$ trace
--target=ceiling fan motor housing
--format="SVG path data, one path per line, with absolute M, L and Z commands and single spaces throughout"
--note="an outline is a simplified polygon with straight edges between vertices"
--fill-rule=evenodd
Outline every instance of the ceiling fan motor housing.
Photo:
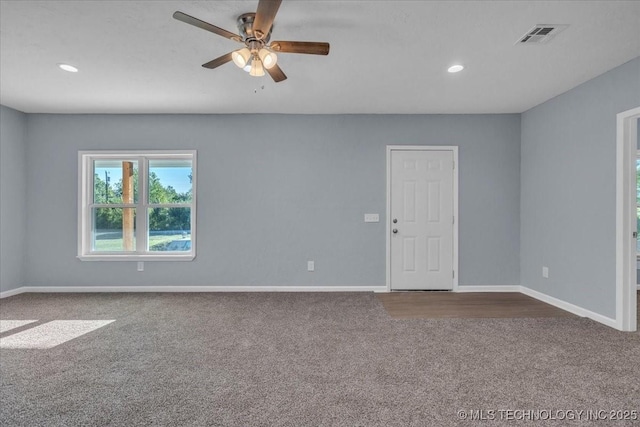
M 266 45 L 269 41 L 273 28 L 273 26 L 270 28 L 269 33 L 260 40 L 253 32 L 253 25 L 255 18 L 256 13 L 246 13 L 239 16 L 237 20 L 237 26 L 240 34 L 247 45 L 251 42 L 256 41 L 261 42 L 262 45 Z

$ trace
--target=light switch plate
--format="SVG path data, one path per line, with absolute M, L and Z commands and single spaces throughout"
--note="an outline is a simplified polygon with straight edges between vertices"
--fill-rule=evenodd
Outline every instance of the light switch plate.
M 367 222 L 379 222 L 379 214 L 375 213 L 377 214 L 369 213 L 371 214 L 364 214 L 364 221 Z
M 313 260 L 309 260 L 307 263 L 307 269 L 309 272 L 313 272 L 315 269 L 315 262 Z
M 545 266 L 543 266 L 542 269 L 542 274 L 543 278 L 549 278 L 549 268 Z

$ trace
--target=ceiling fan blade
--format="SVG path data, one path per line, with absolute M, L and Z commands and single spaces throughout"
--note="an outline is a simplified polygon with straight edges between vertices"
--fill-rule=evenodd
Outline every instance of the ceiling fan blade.
M 203 21 L 179 11 L 177 11 L 172 15 L 175 19 L 200 28 L 229 39 L 240 42 L 242 41 L 242 38 L 238 35 Z
M 282 70 L 276 63 L 272 68 L 268 69 L 265 68 L 266 71 L 272 78 L 276 83 L 284 80 L 288 78 L 287 77 Z
M 225 64 L 226 63 L 231 61 L 232 59 L 232 52 L 230 52 L 226 54 L 206 63 L 201 66 L 209 69 L 213 69 Z
M 289 41 L 273 41 L 270 45 L 271 49 L 276 52 L 323 55 L 328 55 L 330 47 L 329 43 L 321 42 L 311 42 Z
M 282 1 L 280 0 L 259 0 L 257 9 L 253 24 L 252 25 L 254 35 L 259 39 L 263 39 L 267 35 L 268 35 L 273 23 L 276 14 Z

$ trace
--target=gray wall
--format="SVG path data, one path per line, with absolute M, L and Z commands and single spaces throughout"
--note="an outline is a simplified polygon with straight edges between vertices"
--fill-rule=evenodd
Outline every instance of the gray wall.
M 0 106 L 0 251 L 0 292 L 22 287 L 25 282 L 26 234 L 26 195 L 27 191 L 26 176 L 27 165 L 26 160 L 26 115 L 4 106 Z
M 615 317 L 615 181 L 616 159 L 616 113 L 640 106 L 640 57 L 583 84 L 522 114 L 521 162 L 521 284 L 525 286 L 611 318 Z M 550 277 L 544 280 L 541 274 L 542 266 L 549 266 Z
M 383 286 L 385 282 L 386 145 L 460 145 L 460 285 L 515 285 L 519 283 L 519 261 L 520 115 L 508 115 L 337 115 L 28 115 L 28 175 L 28 261 L 27 282 L 29 286 L 154 285 L 344 285 Z M 93 149 L 198 149 L 198 252 L 195 262 L 147 262 L 145 272 L 138 273 L 134 262 L 82 262 L 76 259 L 77 213 L 77 151 Z M 381 223 L 363 223 L 363 213 L 380 213 Z M 306 272 L 306 259 L 316 260 L 316 272 Z

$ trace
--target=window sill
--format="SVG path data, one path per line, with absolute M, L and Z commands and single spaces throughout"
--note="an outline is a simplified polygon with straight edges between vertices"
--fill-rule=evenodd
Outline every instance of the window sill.
M 195 254 L 181 255 L 106 255 L 101 254 L 97 255 L 80 255 L 76 257 L 82 261 L 171 261 L 169 262 L 178 261 L 193 261 L 195 258 Z

